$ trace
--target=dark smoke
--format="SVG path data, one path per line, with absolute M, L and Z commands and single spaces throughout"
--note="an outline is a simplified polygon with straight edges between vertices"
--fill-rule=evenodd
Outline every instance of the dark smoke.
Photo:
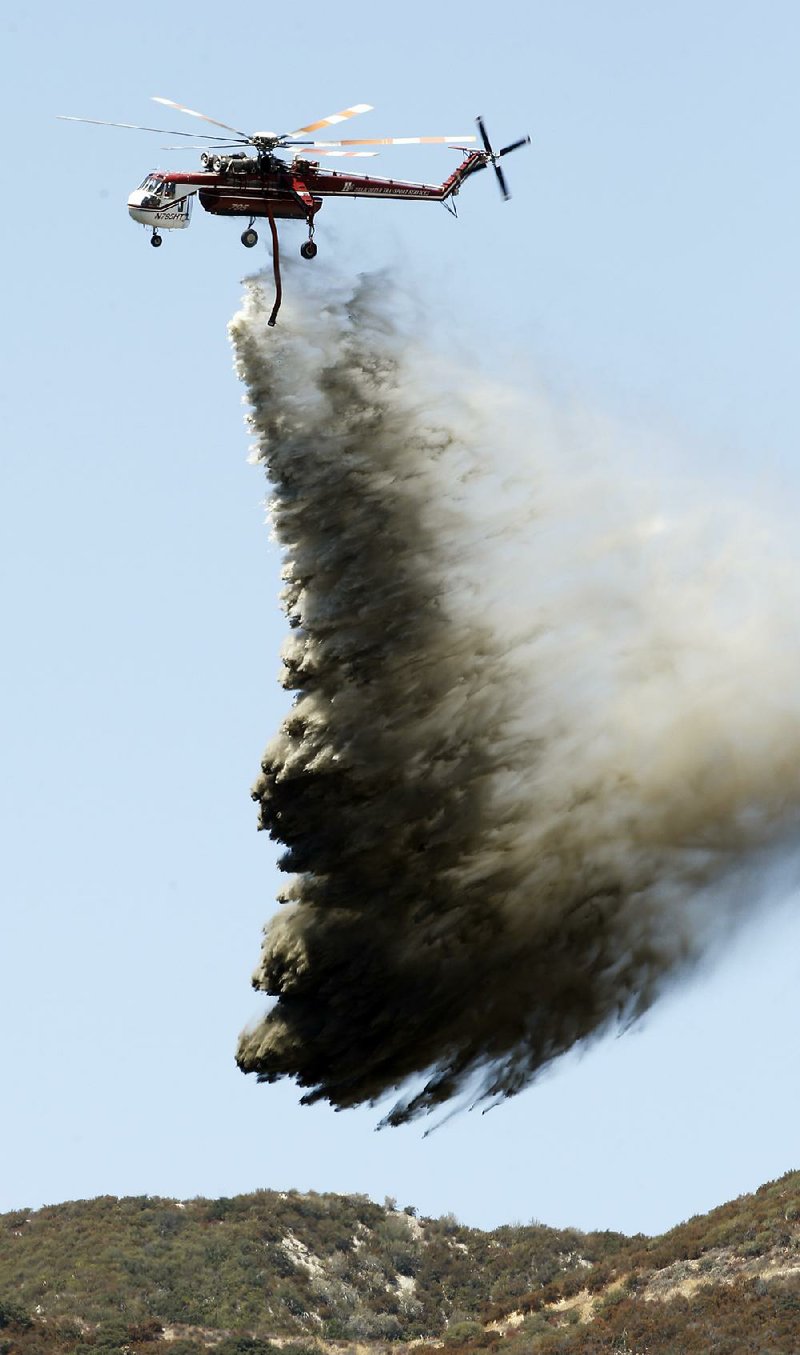
M 237 1062 L 265 1082 L 288 1076 L 339 1108 L 374 1100 L 419 1080 L 387 1117 L 399 1124 L 469 1088 L 486 1099 L 517 1093 L 548 1062 L 590 1036 L 646 1011 L 673 972 L 702 951 L 716 915 L 748 892 L 733 873 L 794 823 L 800 790 L 797 653 L 777 645 L 739 586 L 744 542 L 703 559 L 703 530 L 630 520 L 599 491 L 586 467 L 570 479 L 548 453 L 547 419 L 534 401 L 516 438 L 531 450 L 492 444 L 491 424 L 514 422 L 502 393 L 481 388 L 474 374 L 448 375 L 449 405 L 396 317 L 402 306 L 382 275 L 339 294 L 321 315 L 309 296 L 272 331 L 259 280 L 253 280 L 231 330 L 240 374 L 247 387 L 256 452 L 271 481 L 273 527 L 285 553 L 283 602 L 293 631 L 283 652 L 283 685 L 295 694 L 292 708 L 265 753 L 256 787 L 261 826 L 285 847 L 280 865 L 292 876 L 266 938 L 254 985 L 277 1000 L 258 1025 L 241 1036 Z

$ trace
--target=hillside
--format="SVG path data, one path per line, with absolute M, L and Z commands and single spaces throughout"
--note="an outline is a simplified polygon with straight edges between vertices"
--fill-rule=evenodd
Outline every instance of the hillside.
M 107 1197 L 0 1216 L 0 1355 L 49 1355 L 50 1351 L 108 1353 L 201 1355 L 212 1345 L 219 1355 L 263 1355 L 279 1346 L 288 1355 L 387 1347 L 447 1348 L 450 1355 L 490 1350 L 503 1354 L 608 1351 L 766 1353 L 800 1351 L 800 1172 L 793 1174 L 655 1238 L 551 1229 L 543 1225 L 505 1226 L 488 1233 L 460 1225 L 454 1218 L 418 1219 L 414 1209 L 375 1204 L 365 1197 L 269 1192 L 212 1201 Z

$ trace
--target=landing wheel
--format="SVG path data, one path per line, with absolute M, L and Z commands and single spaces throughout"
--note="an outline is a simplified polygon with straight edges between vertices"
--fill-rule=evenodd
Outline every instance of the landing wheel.
M 162 237 L 154 229 L 150 242 L 152 247 L 157 248 L 161 246 L 163 242 Z
M 248 248 L 254 247 L 257 243 L 258 239 L 258 235 L 255 229 L 247 228 L 242 232 L 241 239 L 242 244 Z
M 308 240 L 301 245 L 300 249 L 300 253 L 303 258 L 309 260 L 316 257 L 318 250 L 316 243 L 312 240 Z

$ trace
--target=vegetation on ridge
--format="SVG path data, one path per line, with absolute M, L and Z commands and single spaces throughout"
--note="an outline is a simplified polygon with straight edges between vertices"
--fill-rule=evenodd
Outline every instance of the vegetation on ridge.
M 508 1225 L 487 1233 L 460 1225 L 454 1218 L 418 1219 L 412 1207 L 379 1206 L 365 1197 L 269 1192 L 212 1201 L 107 1197 L 0 1216 L 0 1355 L 114 1355 L 151 1355 L 168 1343 L 169 1355 L 199 1355 L 212 1345 L 217 1355 L 299 1355 L 354 1348 L 393 1349 L 412 1341 L 456 1355 L 610 1351 L 757 1353 L 800 1351 L 800 1173 L 792 1174 L 656 1238 Z

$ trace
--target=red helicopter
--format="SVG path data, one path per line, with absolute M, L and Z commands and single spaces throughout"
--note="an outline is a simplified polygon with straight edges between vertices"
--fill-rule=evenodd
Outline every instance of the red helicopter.
M 396 137 L 316 141 L 313 134 L 371 110 L 369 104 L 357 104 L 286 134 L 260 133 L 250 134 L 165 98 L 155 96 L 155 101 L 233 134 L 227 138 L 60 115 L 67 120 L 177 135 L 212 144 L 202 148 L 201 170 L 192 172 L 152 171 L 128 199 L 130 217 L 151 229 L 150 245 L 158 248 L 162 243 L 161 231 L 188 227 L 193 196 L 197 194 L 203 209 L 214 215 L 249 218 L 240 240 L 249 249 L 259 241 L 254 220 L 266 217 L 272 234 L 274 270 L 278 294 L 271 324 L 280 304 L 280 278 L 276 219 L 300 219 L 307 223 L 308 236 L 300 251 L 305 260 L 316 257 L 315 218 L 326 197 L 362 197 L 443 202 L 455 215 L 454 197 L 468 177 L 492 165 L 504 200 L 511 196 L 499 160 L 510 152 L 531 142 L 527 135 L 494 152 L 481 117 L 476 120 L 484 149 L 472 149 L 460 143 L 477 141 L 474 136 Z M 442 184 L 435 185 L 339 172 L 320 168 L 320 157 L 361 158 L 377 154 L 355 147 L 428 144 L 446 143 L 465 154 L 460 164 Z M 280 151 L 291 151 L 291 161 L 280 158 Z

